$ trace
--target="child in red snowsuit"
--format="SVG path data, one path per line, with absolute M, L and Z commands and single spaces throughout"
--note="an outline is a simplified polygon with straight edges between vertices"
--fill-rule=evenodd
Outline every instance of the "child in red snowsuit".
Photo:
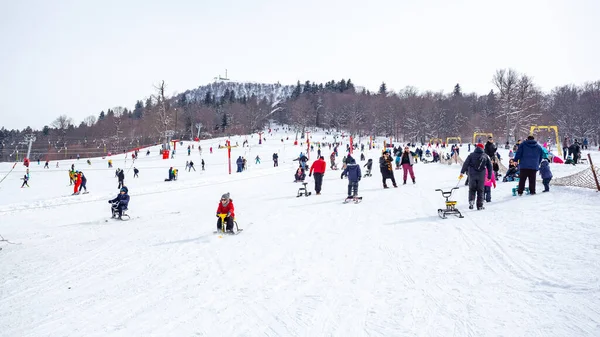
M 234 206 L 229 193 L 227 193 L 222 195 L 221 199 L 216 212 L 219 218 L 217 222 L 217 230 L 220 231 L 222 227 L 221 219 L 218 214 L 227 214 L 227 217 L 225 217 L 226 227 L 226 232 L 232 234 L 233 232 L 233 221 L 235 217 L 234 210 Z

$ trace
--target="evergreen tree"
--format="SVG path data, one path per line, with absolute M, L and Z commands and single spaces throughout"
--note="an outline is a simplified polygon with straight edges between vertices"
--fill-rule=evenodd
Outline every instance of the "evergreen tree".
M 99 113 L 99 117 L 98 120 L 101 121 L 99 120 L 104 120 L 105 116 L 105 112 L 104 111 L 101 111 L 100 115 Z
M 223 113 L 221 126 L 222 130 L 223 133 L 228 125 L 227 115 L 224 113 Z
M 347 90 L 347 85 L 345 80 L 343 78 L 340 82 L 339 89 L 340 92 L 343 92 Z
M 462 93 L 460 85 L 457 83 L 454 88 L 453 95 L 453 97 L 462 97 Z
M 209 91 L 208 91 L 205 96 L 204 100 L 204 104 L 208 106 L 212 105 L 214 103 L 212 93 Z
M 45 125 L 43 128 L 42 132 L 44 136 L 48 136 L 50 132 L 50 129 L 48 125 Z
M 381 95 L 385 95 L 383 96 L 387 95 L 387 87 L 385 83 L 386 82 L 382 82 L 381 86 L 380 84 L 379 92 L 377 92 Z
M 292 92 L 291 97 L 293 99 L 295 99 L 299 97 L 302 92 L 302 90 L 301 86 L 300 81 L 298 81 L 296 86 Z
M 347 83 L 346 81 L 347 90 L 352 91 L 350 92 L 355 92 L 355 88 L 353 82 L 352 84 L 351 79 L 348 79 Z
M 133 118 L 138 119 L 142 119 L 144 107 L 142 101 L 138 100 L 135 105 L 133 112 Z
M 230 96 L 229 103 L 231 103 L 231 104 L 236 102 L 236 98 L 235 91 L 232 89 L 230 93 Z

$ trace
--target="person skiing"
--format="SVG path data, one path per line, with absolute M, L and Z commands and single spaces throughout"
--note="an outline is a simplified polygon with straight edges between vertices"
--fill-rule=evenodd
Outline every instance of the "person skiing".
M 139 174 L 139 170 L 135 167 L 134 168 L 134 178 L 139 177 L 138 174 Z
M 119 195 L 113 199 L 108 201 L 109 204 L 112 204 L 111 211 L 112 209 L 112 218 L 115 218 L 118 214 L 118 219 L 122 219 L 123 210 L 127 210 L 128 204 L 130 200 L 130 196 L 128 194 L 128 188 L 124 186 L 120 190 Z
M 325 161 L 323 156 L 321 156 L 311 165 L 309 173 L 309 177 L 311 177 L 314 170 L 315 191 L 316 195 L 320 195 L 322 184 L 323 178 L 326 168 L 327 165 Z
M 77 194 L 79 194 L 80 193 L 82 189 L 86 191 L 83 193 L 87 193 L 87 186 L 86 188 L 87 179 L 83 173 L 83 172 L 80 171 L 78 174 L 78 180 L 80 183 L 79 190 L 78 188 Z
M 124 181 L 125 175 L 124 177 L 124 172 L 123 170 L 119 170 L 118 175 L 117 173 L 118 181 L 119 185 L 118 188 L 122 188 L 124 185 Z
M 204 159 L 201 159 L 201 163 L 202 171 L 206 170 L 205 169 L 205 164 Z
M 25 174 L 23 178 L 22 177 L 23 183 L 21 187 L 22 189 L 24 186 L 31 187 L 28 184 L 28 182 L 29 178 L 27 174 Z
M 221 198 L 216 213 L 217 218 L 218 216 L 217 225 L 217 231 L 221 231 L 223 225 L 219 214 L 224 214 L 228 215 L 223 219 L 226 223 L 226 232 L 229 234 L 233 234 L 233 221 L 235 217 L 233 201 L 230 197 L 230 193 L 228 192 L 223 194 Z
M 493 173 L 492 166 L 489 156 L 483 152 L 484 144 L 478 143 L 475 149 L 466 159 L 461 170 L 459 180 L 463 178 L 464 174 L 468 171 L 469 181 L 469 209 L 472 209 L 476 198 L 476 205 L 478 210 L 483 210 L 484 190 L 486 171 L 487 168 L 487 179 L 490 180 Z
M 191 159 L 188 166 L 188 172 L 191 172 L 192 168 L 195 172 L 196 171 L 194 165 L 193 161 Z
M 353 199 L 355 202 L 358 198 L 358 184 L 362 177 L 361 172 L 360 165 L 357 164 L 354 158 L 349 155 L 346 159 L 346 167 L 342 173 L 340 178 L 343 179 L 346 175 L 348 178 L 348 195 L 346 200 Z

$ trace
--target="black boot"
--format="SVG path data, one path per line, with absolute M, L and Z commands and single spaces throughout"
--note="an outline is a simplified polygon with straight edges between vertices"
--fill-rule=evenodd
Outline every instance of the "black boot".
M 406 180 L 404 180 L 403 183 L 403 185 L 406 185 Z

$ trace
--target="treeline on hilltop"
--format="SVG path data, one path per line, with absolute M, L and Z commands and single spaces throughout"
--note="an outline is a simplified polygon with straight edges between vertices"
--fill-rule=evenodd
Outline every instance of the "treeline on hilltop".
M 353 134 L 387 136 L 403 141 L 427 142 L 430 138 L 463 137 L 466 141 L 475 132 L 490 132 L 496 134 L 496 140 L 513 142 L 526 136 L 531 125 L 558 125 L 561 136 L 584 138 L 596 143 L 600 140 L 600 81 L 586 83 L 582 85 L 563 85 L 545 93 L 538 88 L 530 76 L 510 70 L 497 70 L 492 79 L 495 88 L 485 95 L 463 92 L 461 85 L 457 83 L 449 93 L 422 91 L 410 86 L 396 92 L 389 91 L 383 82 L 376 93 L 356 87 L 351 79 L 318 83 L 308 81 L 294 85 L 217 82 L 166 98 L 164 81 L 157 86 L 154 94 L 135 103 L 133 108 L 115 107 L 85 118 L 78 126 L 66 115 L 60 116 L 41 130 L 12 130 L 0 129 L 0 160 L 11 161 L 16 159 L 16 149 L 22 155 L 26 150 L 26 145 L 22 143 L 26 135 L 36 135 L 31 158 L 54 159 L 75 156 L 98 156 L 105 152 L 117 153 L 137 147 L 163 142 L 166 135 L 176 139 L 190 139 L 200 134 L 200 138 L 252 133 L 263 129 L 270 121 L 293 126 L 300 132 L 309 127 L 320 127 L 346 131 Z

